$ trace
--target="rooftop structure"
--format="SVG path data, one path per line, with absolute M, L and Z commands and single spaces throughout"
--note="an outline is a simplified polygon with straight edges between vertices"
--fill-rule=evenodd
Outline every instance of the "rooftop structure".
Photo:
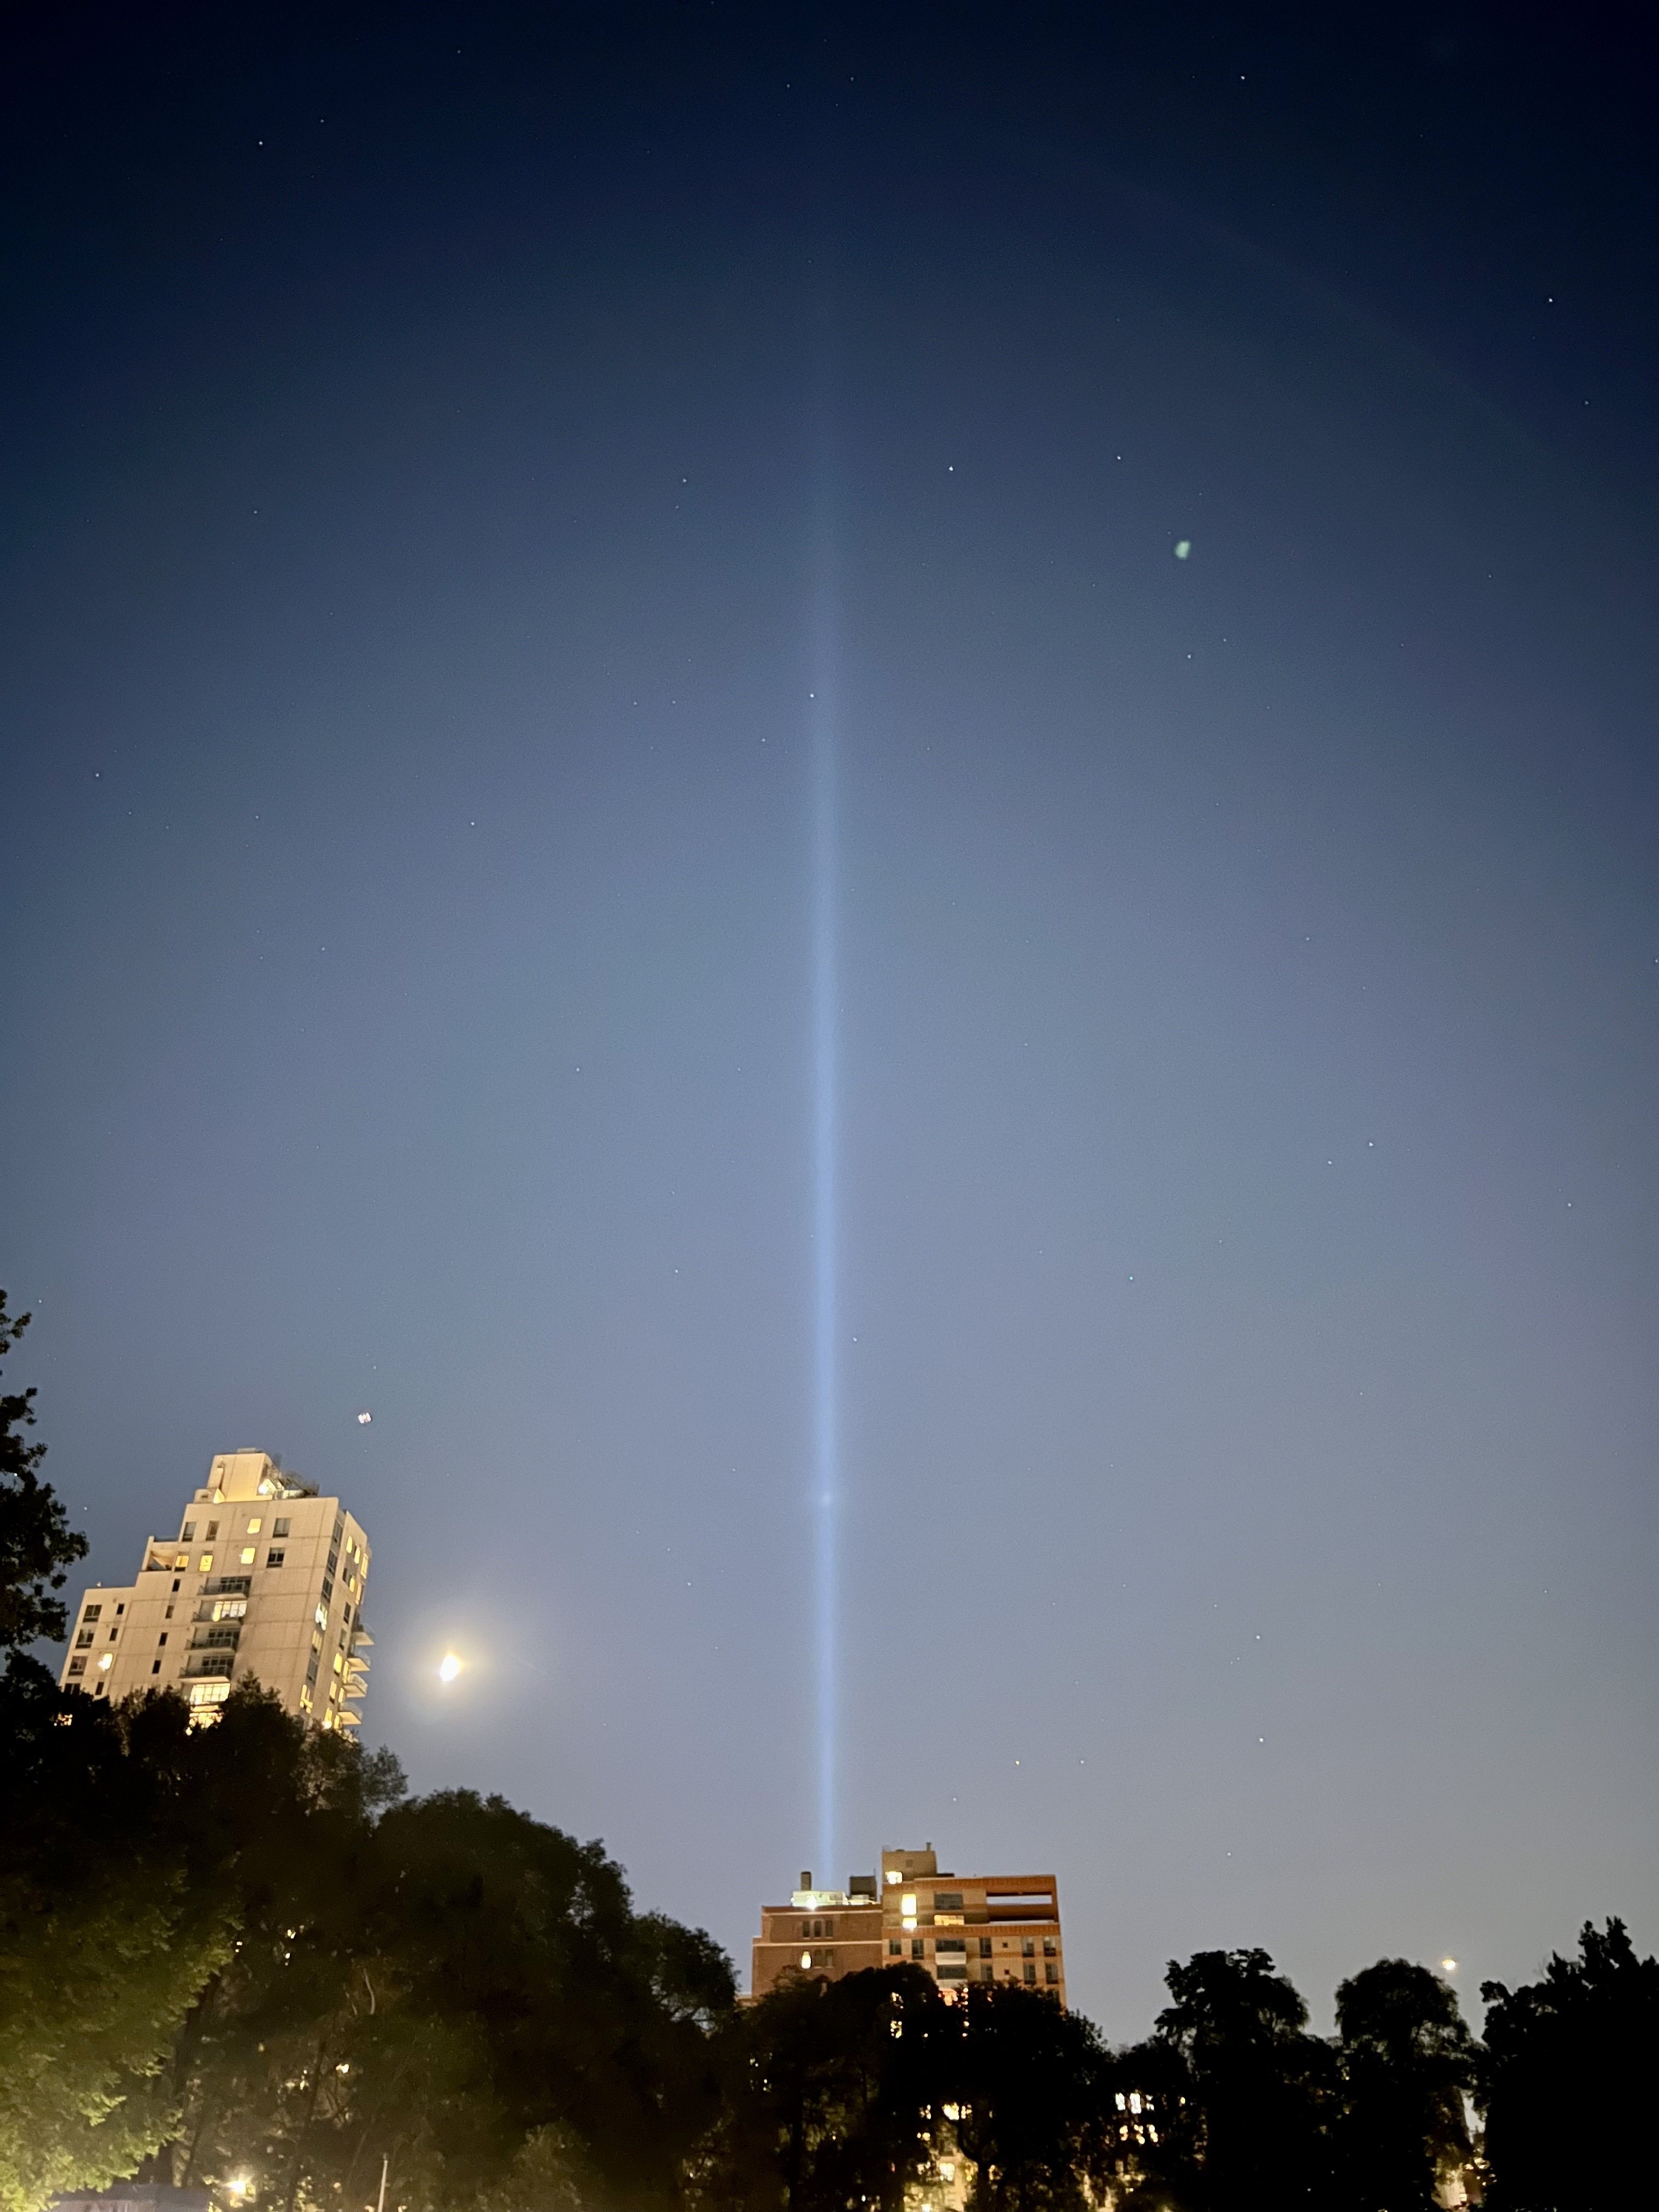
M 119 1698 L 151 1687 L 173 1687 L 185 1696 L 198 1725 L 214 1720 L 234 1680 L 256 1679 L 288 1708 L 325 1729 L 355 1727 L 367 1685 L 368 1635 L 361 1614 L 371 1553 L 363 1529 L 337 1498 L 323 1496 L 265 1452 L 246 1450 L 216 1456 L 204 1485 L 183 1508 L 176 1538 L 149 1538 L 134 1583 L 86 1589 L 76 1613 L 60 1683 L 95 1698 Z

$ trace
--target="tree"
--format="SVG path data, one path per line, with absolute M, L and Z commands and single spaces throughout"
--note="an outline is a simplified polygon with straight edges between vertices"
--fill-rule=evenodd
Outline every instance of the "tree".
M 1512 1990 L 1496 1981 L 1481 1985 L 1488 2009 L 1480 2075 L 1492 2185 L 1486 2201 L 1492 2212 L 1609 2212 L 1644 2201 L 1651 2179 L 1650 2126 L 1643 2118 L 1659 2071 L 1659 1960 L 1638 1958 L 1622 1920 L 1609 1919 L 1601 1931 L 1584 1923 L 1577 1960 L 1553 1954 L 1540 1981 Z
M 1401 1960 L 1383 1960 L 1341 1984 L 1335 1998 L 1343 2087 L 1337 2142 L 1340 2198 L 1354 2212 L 1432 2212 L 1441 2178 L 1466 2166 L 1471 2153 L 1462 2100 L 1473 2081 L 1473 2046 L 1453 1990 L 1424 1966 Z
M 1109 2063 L 1103 2109 L 1106 2167 L 1115 2205 L 1124 2212 L 1140 2212 L 1143 2206 L 1167 2212 L 1202 2202 L 1202 2181 L 1198 2156 L 1199 2112 L 1192 2072 L 1181 2051 L 1168 2039 L 1155 2037 L 1114 2054 Z
M 176 2104 L 165 2068 L 178 2031 L 199 1990 L 229 1956 L 234 1930 L 193 1890 L 172 1801 L 188 1733 L 185 1708 L 176 1698 L 112 1709 L 60 1693 L 43 1668 L 11 1666 L 0 1681 L 0 1761 L 6 1787 L 0 1825 L 0 2212 L 31 2212 L 62 2189 L 106 2184 L 159 2148 L 176 2124 Z
M 971 1984 L 967 1988 L 959 2088 L 962 2112 L 958 2139 L 975 2165 L 974 2204 L 988 2212 L 1079 2212 L 1097 2193 L 1091 2185 L 1106 2172 L 1109 2091 L 1106 2053 L 1091 2023 L 1079 2013 L 1063 2011 L 1049 1996 L 1016 1984 Z
M 1305 2031 L 1306 2006 L 1289 1980 L 1277 1974 L 1268 1953 L 1255 1949 L 1196 1954 L 1184 1966 L 1171 1961 L 1166 1978 L 1174 2002 L 1158 2017 L 1155 2037 L 1180 2057 L 1191 2085 L 1175 2151 L 1186 2160 L 1198 2200 L 1218 2212 L 1255 2212 L 1255 2208 L 1291 2208 L 1324 2200 L 1328 2172 L 1326 2123 L 1335 2088 L 1334 2053 Z
M 28 1441 L 22 1432 L 34 1425 L 33 1387 L 21 1392 L 0 1394 L 0 1649 L 16 1654 L 40 1638 L 60 1640 L 68 1633 L 65 1607 L 54 1593 L 64 1587 L 67 1567 L 87 1555 L 87 1539 L 70 1528 L 62 1503 L 37 1472 L 46 1450 L 44 1443 Z M 32 1315 L 9 1316 L 5 1291 L 0 1289 L 0 1360 L 9 1355 L 30 1322 Z
M 910 1965 L 855 1973 L 834 1983 L 807 1978 L 787 1980 L 748 2011 L 732 2019 L 720 2041 L 724 2093 L 719 2121 L 694 2162 L 694 2194 L 700 2203 L 753 2212 L 842 2212 L 854 2204 L 900 2212 L 907 2187 L 933 2167 L 932 2136 L 954 2090 L 959 2027 L 931 1977 Z

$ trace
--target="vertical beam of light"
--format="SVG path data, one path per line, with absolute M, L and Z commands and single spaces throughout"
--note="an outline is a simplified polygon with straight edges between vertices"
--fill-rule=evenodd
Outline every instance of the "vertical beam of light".
M 813 808 L 812 994 L 813 1030 L 814 1455 L 813 1517 L 817 1766 L 817 1882 L 833 1887 L 836 1865 L 839 1644 L 838 1519 L 840 1486 L 837 1198 L 839 1060 L 836 594 L 832 540 L 826 514 L 821 511 L 815 553 L 811 734 Z

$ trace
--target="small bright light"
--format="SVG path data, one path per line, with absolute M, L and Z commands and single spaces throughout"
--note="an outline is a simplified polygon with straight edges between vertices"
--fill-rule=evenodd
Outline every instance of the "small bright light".
M 363 1425 L 370 1425 L 373 1418 L 371 1412 L 368 1410 L 362 1410 L 357 1413 L 356 1418 L 358 1424 Z
M 226 2185 L 228 2191 L 240 2201 L 245 2199 L 250 2192 L 252 2185 L 250 2178 L 245 2174 L 239 2174 L 229 2179 Z
M 112 1665 L 112 1654 L 106 1653 L 100 1659 L 99 1662 L 100 1671 L 108 1671 Z
M 1175 556 L 1178 560 L 1185 561 L 1188 558 L 1192 549 L 1190 540 L 1183 538 L 1176 543 L 1174 549 Z
M 810 1969 L 812 1962 L 811 1951 L 804 1951 L 801 1955 L 800 1965 L 803 1970 Z
M 901 1870 L 890 1869 L 886 1872 L 886 1881 L 889 1887 L 896 1887 L 902 1882 L 902 1877 Z
M 915 1894 L 907 1894 L 901 1898 L 901 1911 L 906 1916 L 914 1917 L 917 1911 L 917 1899 Z
M 461 1670 L 462 1662 L 454 1653 L 447 1653 L 441 1660 L 438 1668 L 439 1679 L 446 1685 L 455 1680 Z
M 1455 1972 L 1458 1961 L 1454 1958 L 1448 1957 L 1442 1960 L 1440 1963 L 1443 1970 L 1447 1972 Z

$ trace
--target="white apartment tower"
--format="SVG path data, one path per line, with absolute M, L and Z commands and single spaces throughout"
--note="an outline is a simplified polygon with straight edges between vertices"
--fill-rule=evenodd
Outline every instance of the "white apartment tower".
M 157 1686 L 177 1689 L 187 1700 L 197 1724 L 214 1720 L 234 1681 L 256 1679 L 289 1709 L 326 1729 L 356 1726 L 369 1663 L 361 1611 L 371 1553 L 363 1528 L 335 1497 L 325 1497 L 264 1452 L 246 1450 L 219 1455 L 180 1516 L 177 1538 L 150 1538 L 134 1584 L 88 1589 L 75 1615 L 61 1686 L 112 1700 Z

